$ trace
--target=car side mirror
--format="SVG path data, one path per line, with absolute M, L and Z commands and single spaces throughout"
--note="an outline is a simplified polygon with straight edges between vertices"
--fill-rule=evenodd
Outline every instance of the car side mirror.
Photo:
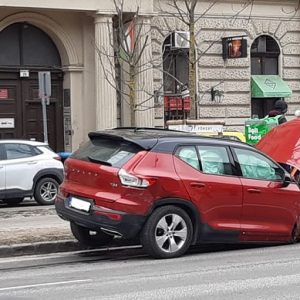
M 286 187 L 290 184 L 292 180 L 290 176 L 285 175 L 285 176 L 282 182 L 282 187 Z

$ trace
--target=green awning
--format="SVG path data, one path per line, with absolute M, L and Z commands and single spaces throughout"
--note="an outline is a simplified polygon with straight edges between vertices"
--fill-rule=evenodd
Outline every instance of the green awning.
M 251 94 L 253 98 L 271 98 L 276 97 L 280 98 L 289 97 L 292 95 L 292 91 L 289 87 L 286 82 L 281 79 L 280 76 L 276 75 L 252 75 L 251 78 Z

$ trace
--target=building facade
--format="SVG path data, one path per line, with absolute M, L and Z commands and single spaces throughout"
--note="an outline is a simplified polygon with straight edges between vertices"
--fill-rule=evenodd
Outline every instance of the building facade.
M 38 72 L 48 70 L 51 74 L 51 96 L 47 108 L 48 139 L 51 147 L 58 151 L 73 151 L 85 140 L 89 131 L 128 125 L 128 108 L 122 104 L 114 87 L 109 83 L 105 69 L 109 56 L 99 58 L 99 46 L 113 57 L 114 50 L 111 44 L 111 34 L 116 12 L 113 1 L 109 0 L 84 1 L 78 0 L 46 1 L 42 0 L 0 0 L 0 138 L 32 138 L 43 140 L 43 119 L 41 102 L 39 93 Z M 245 6 L 244 1 L 231 1 L 221 1 L 209 9 L 209 1 L 199 1 L 195 14 L 199 19 L 196 23 L 197 63 L 196 67 L 197 87 L 197 113 L 200 120 L 224 121 L 226 126 L 240 131 L 243 127 L 245 120 L 254 114 L 263 115 L 277 98 L 284 97 L 289 106 L 288 115 L 291 117 L 296 109 L 300 107 L 300 24 L 296 1 L 255 1 L 254 6 Z M 141 58 L 141 63 L 145 64 L 152 60 L 156 62 L 156 67 L 149 67 L 137 75 L 137 84 L 146 88 L 137 91 L 139 102 L 145 101 L 151 92 L 160 96 L 149 99 L 147 109 L 136 111 L 136 126 L 154 126 L 163 127 L 166 123 L 166 118 L 172 119 L 173 114 L 166 114 L 167 109 L 162 100 L 167 93 L 179 93 L 177 81 L 170 82 L 171 90 L 166 89 L 168 79 L 165 75 L 165 51 L 169 51 L 174 59 L 169 64 L 172 68 L 171 75 L 184 81 L 188 73 L 188 65 L 181 56 L 190 50 L 186 47 L 169 47 L 170 37 L 175 32 L 188 32 L 187 26 L 167 8 L 165 1 L 140 0 L 139 16 L 143 21 L 142 37 L 150 33 L 150 40 Z M 280 90 L 270 96 L 259 96 L 250 91 L 255 75 L 275 75 L 280 78 L 270 85 L 279 85 L 281 79 L 287 84 L 291 92 Z M 246 57 L 232 58 L 224 57 L 224 37 L 241 37 L 247 41 Z M 128 1 L 124 3 L 123 13 L 135 12 L 136 8 L 136 1 Z M 112 69 L 109 76 L 115 76 L 117 71 Z M 233 41 L 228 47 L 235 48 Z

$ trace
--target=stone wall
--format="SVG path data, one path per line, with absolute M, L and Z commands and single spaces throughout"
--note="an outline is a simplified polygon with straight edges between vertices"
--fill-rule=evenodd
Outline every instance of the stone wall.
M 206 119 L 225 120 L 227 125 L 230 129 L 243 130 L 244 122 L 251 114 L 251 87 L 250 83 L 251 75 L 251 64 L 250 51 L 253 41 L 261 35 L 269 35 L 277 41 L 281 51 L 279 59 L 279 74 L 288 84 L 293 92 L 292 97 L 285 99 L 289 105 L 288 118 L 292 118 L 295 110 L 300 108 L 300 24 L 299 19 L 294 16 L 289 18 L 285 14 L 275 18 L 271 15 L 266 17 L 257 16 L 233 18 L 227 14 L 227 18 L 213 15 L 202 17 L 196 24 L 198 51 L 198 63 L 197 67 L 198 85 L 198 115 L 200 119 Z M 172 30 L 187 31 L 186 26 L 175 17 L 167 15 L 153 17 L 152 24 L 152 46 L 153 56 L 156 61 L 161 61 L 162 53 L 162 47 L 164 40 Z M 222 37 L 234 36 L 245 35 L 248 43 L 247 58 L 222 60 Z M 220 101 L 212 101 L 210 91 L 213 86 L 224 92 L 224 97 Z M 154 86 L 157 90 L 162 84 L 162 72 L 158 69 L 154 73 Z M 155 126 L 163 126 L 163 108 L 157 108 Z M 272 9 L 272 3 L 269 8 Z

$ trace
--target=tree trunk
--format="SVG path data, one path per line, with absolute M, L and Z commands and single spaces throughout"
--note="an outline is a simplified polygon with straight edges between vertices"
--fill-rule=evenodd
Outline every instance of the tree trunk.
M 190 119 L 196 119 L 197 117 L 197 111 L 196 104 L 197 106 L 196 99 L 196 69 L 195 42 L 195 30 L 194 13 L 191 13 L 190 18 L 189 30 L 190 34 L 190 39 L 189 60 L 189 89 L 191 105 L 190 115 Z
M 129 70 L 129 81 L 128 85 L 129 89 L 129 94 L 130 112 L 130 121 L 131 127 L 135 127 L 136 125 L 136 120 L 135 116 L 136 108 L 136 102 L 135 104 L 136 98 L 136 82 L 135 67 L 134 65 L 130 65 Z

